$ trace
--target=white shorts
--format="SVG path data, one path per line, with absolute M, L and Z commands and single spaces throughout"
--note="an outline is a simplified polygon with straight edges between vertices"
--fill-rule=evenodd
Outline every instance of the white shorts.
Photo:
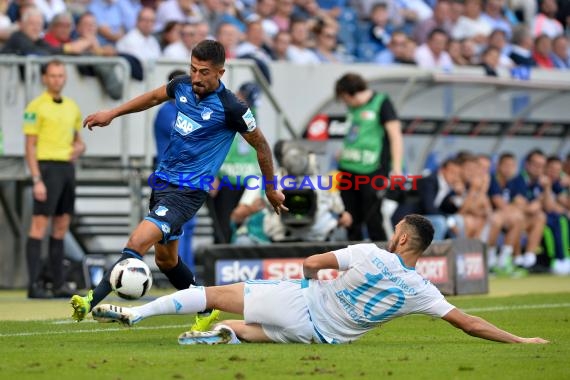
M 244 291 L 244 322 L 249 323 L 255 323 L 261 325 L 266 335 L 274 342 L 287 343 L 311 343 L 315 341 L 313 337 L 315 333 L 310 317 L 306 301 L 299 280 L 268 281 L 264 280 L 250 280 L 245 282 Z

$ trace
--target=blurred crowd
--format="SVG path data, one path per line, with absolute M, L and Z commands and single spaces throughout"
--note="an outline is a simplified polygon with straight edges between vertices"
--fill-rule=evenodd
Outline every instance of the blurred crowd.
M 302 64 L 315 64 L 323 62 L 374 62 L 380 64 L 412 64 L 424 68 L 451 69 L 458 66 L 482 66 L 488 75 L 498 75 L 502 69 L 511 70 L 511 76 L 522 77 L 528 76 L 528 70 L 512 70 L 518 67 L 531 68 L 566 69 L 570 67 L 568 33 L 570 22 L 570 1 L 560 0 L 161 0 L 0 0 L 0 44 L 2 53 L 25 55 L 71 54 L 103 56 L 124 55 L 133 67 L 133 77 L 140 78 L 142 68 L 148 61 L 162 57 L 187 60 L 194 45 L 204 38 L 215 38 L 225 46 L 228 58 L 244 57 L 256 60 L 263 69 L 269 61 L 286 61 Z
M 570 186 L 570 153 L 564 160 L 556 155 L 548 156 L 539 149 L 530 151 L 520 163 L 513 153 L 503 152 L 495 157 L 463 151 L 443 162 L 435 171 L 419 180 L 415 200 L 399 206 L 406 210 L 402 213 L 418 212 L 427 216 L 433 222 L 436 232 L 435 240 L 458 237 L 479 239 L 486 244 L 489 268 L 496 273 L 522 276 L 530 271 L 550 271 L 559 275 L 570 275 L 570 235 L 568 226 L 570 215 L 570 200 L 568 193 Z M 402 215 L 401 209 L 396 215 Z

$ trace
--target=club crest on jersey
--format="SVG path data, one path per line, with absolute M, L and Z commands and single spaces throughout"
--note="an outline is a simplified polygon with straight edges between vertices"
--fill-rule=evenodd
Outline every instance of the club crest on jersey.
M 156 209 L 155 213 L 156 215 L 161 216 L 165 216 L 168 211 L 169 211 L 167 207 L 161 206 L 160 206 Z
M 179 133 L 184 136 L 185 136 L 198 129 L 203 127 L 202 125 L 196 122 L 187 116 L 179 112 L 178 112 L 174 128 Z
M 187 98 L 184 96 L 182 96 L 179 98 L 180 102 L 185 103 L 187 103 Z
M 213 112 L 210 108 L 206 107 L 204 107 L 201 113 L 202 120 L 210 120 L 211 116 Z

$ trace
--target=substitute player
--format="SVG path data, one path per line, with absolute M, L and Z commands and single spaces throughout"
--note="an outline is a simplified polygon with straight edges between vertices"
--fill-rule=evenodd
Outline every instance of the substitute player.
M 139 307 L 126 308 L 110 305 L 101 305 L 93 310 L 94 319 L 103 322 L 117 321 L 127 325 L 132 325 L 150 316 L 166 314 L 181 314 L 194 313 L 210 307 L 245 316 L 243 320 L 224 321 L 210 332 L 189 331 L 179 336 L 180 344 L 197 344 L 238 343 L 240 339 L 251 342 L 312 343 L 347 343 L 357 339 L 377 326 L 398 317 L 414 313 L 419 313 L 441 318 L 472 336 L 500 342 L 517 343 L 548 343 L 543 338 L 523 338 L 500 329 L 483 319 L 463 313 L 445 300 L 439 290 L 415 271 L 414 267 L 418 259 L 432 241 L 434 230 L 429 220 L 419 215 L 408 215 L 397 225 L 387 251 L 379 248 L 373 244 L 359 244 L 335 251 L 308 257 L 303 264 L 305 280 L 263 281 L 259 280 L 214 287 L 192 287 L 161 298 Z M 345 272 L 335 280 L 316 280 L 318 270 L 326 268 L 337 269 Z

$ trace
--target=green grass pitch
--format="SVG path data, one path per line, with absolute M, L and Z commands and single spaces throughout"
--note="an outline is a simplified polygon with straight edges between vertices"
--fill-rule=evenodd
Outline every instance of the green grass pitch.
M 450 301 L 465 311 L 485 318 L 499 326 L 521 336 L 540 336 L 551 341 L 549 345 L 509 345 L 490 342 L 470 337 L 452 327 L 443 321 L 423 316 L 410 316 L 395 320 L 371 332 L 359 341 L 345 345 L 315 345 L 244 344 L 232 346 L 178 346 L 176 337 L 192 323 L 193 316 L 165 316 L 147 320 L 130 329 L 114 324 L 99 324 L 92 321 L 73 323 L 67 318 L 69 311 L 65 300 L 36 301 L 26 300 L 23 291 L 0 291 L 0 379 L 186 379 L 203 380 L 226 379 L 539 379 L 570 379 L 570 277 L 532 276 L 520 279 L 491 279 L 491 294 L 479 296 L 449 297 Z M 126 304 L 111 296 L 110 301 Z

